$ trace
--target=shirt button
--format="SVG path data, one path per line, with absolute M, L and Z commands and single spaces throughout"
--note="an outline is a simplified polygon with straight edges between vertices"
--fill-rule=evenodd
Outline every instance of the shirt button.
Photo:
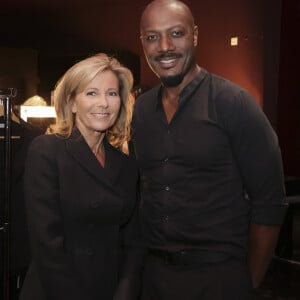
M 164 190 L 165 188 L 165 191 L 170 191 L 170 187 L 169 186 L 165 186 Z
M 164 160 L 165 163 L 169 161 L 168 160 L 170 159 L 166 158 Z
M 168 215 L 163 217 L 164 221 L 167 221 L 165 222 L 169 221 L 169 216 Z

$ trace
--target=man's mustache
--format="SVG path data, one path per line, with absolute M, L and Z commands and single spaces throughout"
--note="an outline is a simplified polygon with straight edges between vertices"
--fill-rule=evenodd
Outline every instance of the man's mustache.
M 160 61 L 166 59 L 174 59 L 181 58 L 182 56 L 181 54 L 177 53 L 163 53 L 155 57 L 155 61 Z

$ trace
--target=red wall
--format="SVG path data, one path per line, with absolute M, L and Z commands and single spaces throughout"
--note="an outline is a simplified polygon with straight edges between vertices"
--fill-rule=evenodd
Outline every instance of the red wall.
M 299 0 L 186 0 L 193 12 L 199 29 L 199 44 L 197 48 L 198 63 L 208 70 L 231 80 L 250 91 L 264 110 L 277 132 L 283 155 L 285 174 L 292 176 L 300 176 L 300 127 L 299 116 L 300 112 L 299 71 L 299 55 L 300 51 L 298 43 L 300 25 Z M 134 0 L 130 1 L 116 0 L 105 1 L 87 0 L 88 3 L 77 0 L 72 0 L 72 10 L 66 1 L 40 1 L 28 0 L 26 1 L 7 2 L 3 8 L 2 25 L 0 29 L 2 46 L 31 47 L 39 51 L 39 67 L 44 67 L 40 75 L 46 74 L 44 79 L 41 75 L 40 80 L 49 95 L 53 81 L 58 79 L 56 73 L 51 77 L 52 62 L 67 62 L 76 57 L 110 49 L 132 51 L 141 64 L 135 64 L 134 70 L 139 76 L 141 85 L 153 86 L 157 84 L 158 80 L 149 68 L 144 57 L 139 38 L 139 22 L 142 9 L 151 0 Z M 233 35 L 239 38 L 239 45 L 235 47 L 230 46 L 230 39 Z
M 263 101 L 263 25 L 262 21 L 263 7 L 261 0 L 249 0 L 245 1 L 235 0 L 227 1 L 212 0 L 208 1 L 186 1 L 191 7 L 195 17 L 195 22 L 199 28 L 199 41 L 197 49 L 198 60 L 200 65 L 210 71 L 227 78 L 239 84 L 249 90 L 261 105 Z M 154 75 L 149 70 L 144 58 L 141 58 L 141 82 L 152 86 L 158 82 Z M 239 45 L 235 47 L 230 46 L 230 38 L 235 36 L 239 37 Z

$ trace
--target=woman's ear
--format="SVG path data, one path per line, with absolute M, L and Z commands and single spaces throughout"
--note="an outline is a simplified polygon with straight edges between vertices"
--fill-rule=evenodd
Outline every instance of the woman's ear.
M 76 103 L 72 101 L 73 102 L 70 102 L 72 113 L 77 113 L 77 108 Z
M 69 106 L 70 106 L 72 113 L 76 113 L 77 111 L 77 106 L 75 100 L 70 97 L 68 97 L 67 101 Z

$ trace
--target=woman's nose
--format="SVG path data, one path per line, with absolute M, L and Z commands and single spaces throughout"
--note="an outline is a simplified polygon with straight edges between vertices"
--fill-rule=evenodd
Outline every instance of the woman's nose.
M 105 93 L 101 93 L 98 98 L 97 105 L 102 107 L 107 108 L 108 106 L 108 102 L 107 97 Z

